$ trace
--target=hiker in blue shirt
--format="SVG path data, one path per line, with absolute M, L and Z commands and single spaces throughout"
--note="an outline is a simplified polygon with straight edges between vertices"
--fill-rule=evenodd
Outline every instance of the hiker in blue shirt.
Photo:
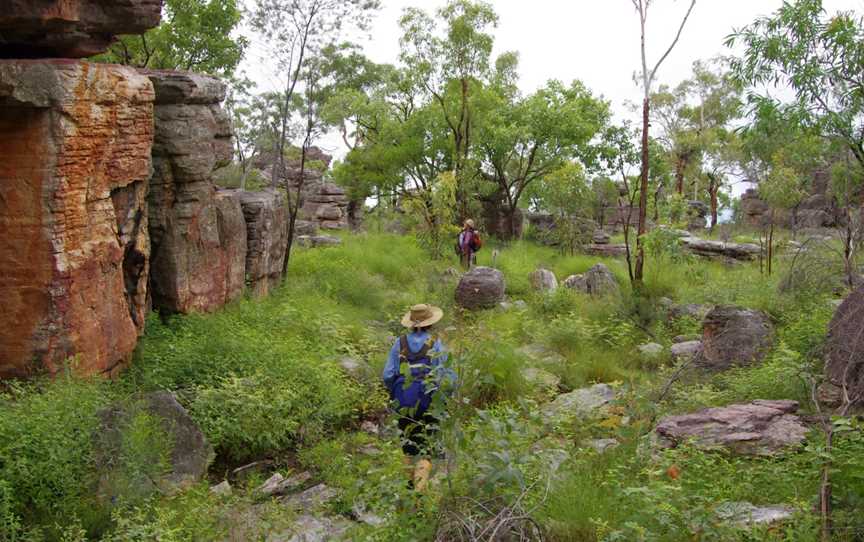
M 442 319 L 444 313 L 440 308 L 424 304 L 414 305 L 401 321 L 402 325 L 412 331 L 397 338 L 390 351 L 383 373 L 383 380 L 393 401 L 398 404 L 399 419 L 398 424 L 403 436 L 403 451 L 406 457 L 406 465 L 412 468 L 415 488 L 422 491 L 427 485 L 432 465 L 428 458 L 422 457 L 413 465 L 415 458 L 428 453 L 427 440 L 436 429 L 437 421 L 429 412 L 434 393 L 443 386 L 455 383 L 456 374 L 446 366 L 447 355 L 442 343 L 431 332 L 431 327 Z

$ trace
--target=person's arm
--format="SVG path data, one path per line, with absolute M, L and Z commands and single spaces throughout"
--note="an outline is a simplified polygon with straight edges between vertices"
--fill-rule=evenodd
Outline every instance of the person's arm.
M 388 355 L 388 358 L 383 371 L 383 380 L 389 391 L 400 373 L 400 349 L 399 338 L 394 343 Z

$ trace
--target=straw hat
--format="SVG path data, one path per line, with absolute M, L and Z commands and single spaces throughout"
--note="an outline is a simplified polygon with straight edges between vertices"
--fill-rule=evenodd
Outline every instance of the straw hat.
M 401 322 L 403 326 L 409 328 L 428 327 L 440 321 L 443 316 L 443 310 L 434 306 L 426 304 L 419 304 L 411 307 L 410 311 L 406 313 Z
M 465 219 L 464 225 L 471 228 L 474 228 L 474 221 L 471 219 L 467 219 L 466 221 Z

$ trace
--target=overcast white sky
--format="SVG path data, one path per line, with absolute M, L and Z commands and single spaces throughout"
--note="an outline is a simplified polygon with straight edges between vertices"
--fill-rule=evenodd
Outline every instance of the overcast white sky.
M 521 89 L 529 93 L 551 78 L 566 82 L 579 79 L 595 92 L 610 100 L 620 119 L 632 114 L 624 105 L 626 101 L 639 102 L 640 91 L 633 82 L 633 74 L 640 68 L 638 20 L 631 0 L 491 0 L 500 18 L 496 34 L 495 54 L 505 51 L 517 51 L 520 56 Z M 782 5 L 782 0 L 697 0 L 696 7 L 678 45 L 659 72 L 657 82 L 674 84 L 689 76 L 693 61 L 730 53 L 723 45 L 724 38 L 734 29 L 747 25 L 758 16 L 770 14 Z M 400 30 L 398 20 L 404 8 L 414 6 L 433 12 L 445 4 L 447 0 L 382 0 L 383 7 L 375 19 L 369 40 L 362 43 L 367 55 L 376 62 L 398 62 Z M 671 42 L 689 3 L 685 0 L 655 0 L 649 12 L 647 35 L 650 65 L 654 63 Z M 271 86 L 264 67 L 268 62 L 260 49 L 252 46 L 244 66 L 250 77 L 266 87 Z M 841 10 L 864 11 L 864 0 L 824 0 L 824 7 L 830 12 Z M 339 156 L 344 152 L 336 138 L 323 145 Z

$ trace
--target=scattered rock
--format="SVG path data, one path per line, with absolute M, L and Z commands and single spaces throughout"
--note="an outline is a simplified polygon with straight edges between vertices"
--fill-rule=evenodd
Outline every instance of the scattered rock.
M 464 308 L 471 310 L 493 308 L 504 299 L 505 287 L 504 275 L 499 270 L 487 267 L 475 267 L 463 275 L 456 289 L 455 296 L 456 302 Z
M 688 360 L 693 359 L 700 355 L 704 349 L 701 341 L 688 341 L 674 344 L 670 347 L 670 351 L 672 359 L 677 361 L 680 360 Z
M 386 521 L 385 519 L 368 511 L 365 507 L 359 503 L 352 506 L 352 514 L 357 521 L 373 526 L 382 526 Z
M 528 308 L 528 303 L 523 300 L 517 300 L 513 302 L 513 306 L 518 310 L 524 310 Z
M 373 372 L 370 366 L 366 362 L 349 357 L 344 357 L 339 360 L 339 365 L 344 372 L 356 380 L 363 381 L 370 379 Z
M 542 411 L 547 420 L 553 423 L 571 416 L 582 417 L 588 417 L 594 414 L 600 409 L 611 402 L 617 397 L 613 388 L 606 384 L 597 384 L 590 387 L 576 390 L 572 392 L 560 395 L 542 407 Z
M 265 497 L 284 495 L 297 490 L 308 483 L 312 479 L 312 475 L 307 472 L 302 472 L 287 478 L 278 472 L 273 475 L 254 491 L 258 494 Z
M 273 467 L 273 460 L 260 460 L 234 469 L 231 473 L 230 479 L 235 480 L 244 480 L 254 473 L 260 473 L 269 470 Z
M 592 237 L 592 242 L 596 245 L 606 245 L 610 244 L 611 240 L 611 236 L 603 230 L 596 230 Z
M 295 238 L 298 245 L 303 247 L 312 248 L 331 246 L 336 246 L 341 244 L 342 240 L 337 237 L 325 235 L 306 236 L 301 235 Z
M 318 225 L 315 221 L 310 221 L 297 219 L 295 222 L 295 228 L 294 232 L 296 236 L 316 236 L 318 233 Z
M 267 536 L 266 542 L 328 542 L 342 540 L 353 524 L 348 520 L 343 518 L 320 517 L 309 514 L 302 514 L 297 518 L 289 531 L 276 534 L 271 534 Z
M 757 400 L 747 404 L 735 404 L 724 407 L 705 409 L 695 413 L 662 418 L 655 430 L 658 446 L 662 448 L 673 448 L 684 442 L 690 442 L 697 447 L 708 450 L 723 449 L 741 455 L 771 456 L 803 444 L 809 430 L 795 414 L 798 408 L 797 401 L 775 401 Z
M 828 338 L 825 349 L 826 355 L 826 365 L 825 369 L 827 381 L 836 388 L 842 388 L 845 383 L 847 393 L 851 402 L 857 405 L 864 403 L 864 287 L 860 287 L 846 297 L 835 313 L 829 326 Z
M 338 492 L 322 483 L 309 488 L 297 494 L 285 497 L 284 504 L 287 506 L 305 511 L 310 511 L 321 507 L 337 496 Z
M 701 322 L 713 307 L 711 305 L 691 304 L 673 305 L 668 310 L 667 317 L 669 321 L 678 320 L 684 318 L 690 318 Z
M 766 314 L 758 311 L 731 306 L 717 306 L 706 315 L 703 324 L 703 354 L 700 360 L 700 365 L 710 370 L 723 370 L 736 366 L 746 366 L 761 362 L 774 340 L 774 328 Z
M 627 249 L 626 245 L 622 244 L 590 244 L 585 247 L 584 252 L 590 255 L 604 257 L 621 257 L 626 255 Z
M 379 425 L 369 420 L 366 420 L 361 423 L 361 430 L 367 433 L 372 435 L 376 435 L 376 436 L 380 434 L 380 429 Z
M 210 488 L 210 493 L 220 496 L 230 496 L 232 493 L 232 488 L 230 484 L 226 479 L 220 483 Z
M 588 441 L 588 446 L 593 449 L 599 454 L 602 454 L 609 450 L 616 448 L 620 446 L 620 442 L 615 439 L 608 438 L 606 439 L 597 439 Z
M 570 275 L 564 282 L 564 287 L 583 293 L 588 294 L 588 284 L 586 279 L 584 275 Z
M 560 378 L 557 376 L 543 369 L 532 367 L 525 367 L 520 371 L 523 378 L 530 386 L 546 390 L 557 390 L 560 383 Z
M 572 275 L 565 280 L 564 286 L 568 288 L 595 296 L 603 296 L 613 294 L 618 294 L 620 291 L 618 284 L 614 276 L 608 268 L 604 264 L 598 263 L 582 275 Z
M 601 263 L 597 263 L 584 274 L 588 289 L 588 293 L 594 296 L 617 295 L 620 290 L 617 282 L 614 276 L 607 266 Z
M 559 365 L 564 363 L 565 361 L 564 357 L 558 353 L 551 350 L 541 344 L 533 344 L 525 345 L 516 350 L 516 353 L 523 355 L 545 365 Z
M 672 338 L 672 343 L 677 344 L 688 342 L 695 341 L 701 341 L 701 335 L 679 335 Z
M 640 354 L 644 357 L 651 358 L 655 358 L 660 356 L 664 352 L 664 348 L 662 345 L 655 343 L 646 343 L 638 347 Z
M 533 289 L 542 292 L 554 292 L 558 286 L 558 281 L 553 272 L 544 268 L 540 268 L 532 273 L 529 278 Z
M 792 517 L 794 513 L 794 509 L 790 507 L 781 505 L 757 507 L 748 502 L 726 502 L 717 507 L 717 515 L 723 522 L 734 526 L 745 527 L 756 525 L 767 525 L 786 520 Z

